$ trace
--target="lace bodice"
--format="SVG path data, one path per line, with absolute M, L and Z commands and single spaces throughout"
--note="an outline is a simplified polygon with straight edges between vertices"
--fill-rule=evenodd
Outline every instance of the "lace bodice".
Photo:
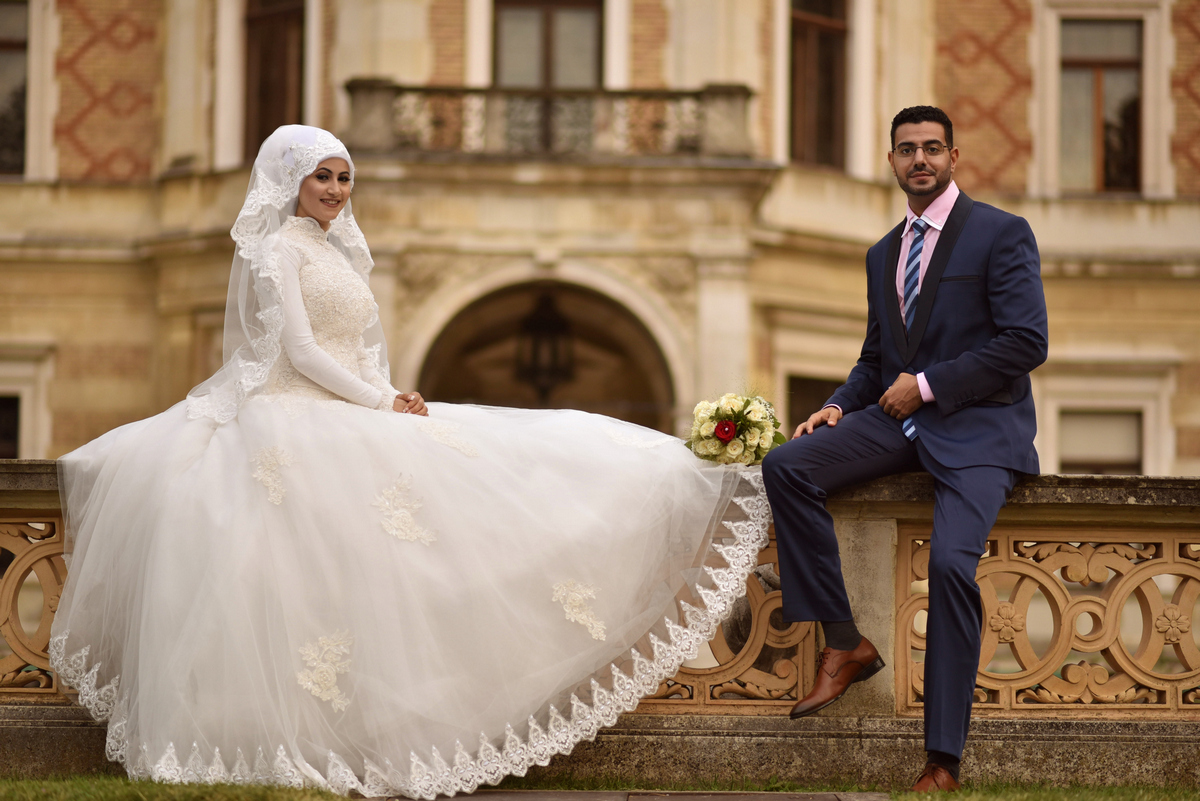
M 279 262 L 284 320 L 282 336 L 283 351 L 273 367 L 263 391 L 264 395 L 297 394 L 315 398 L 342 399 L 373 408 L 390 409 L 397 393 L 379 373 L 377 353 L 365 348 L 362 332 L 378 320 L 378 308 L 368 286 L 340 252 L 329 243 L 326 232 L 311 218 L 290 217 L 279 231 L 271 247 Z

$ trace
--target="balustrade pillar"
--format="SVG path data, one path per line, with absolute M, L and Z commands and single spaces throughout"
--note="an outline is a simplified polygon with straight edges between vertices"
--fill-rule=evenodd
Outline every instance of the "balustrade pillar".
M 750 137 L 747 123 L 748 103 L 752 93 L 746 86 L 739 84 L 725 85 L 710 84 L 705 87 L 701 93 L 703 123 L 701 133 L 701 154 L 708 156 L 747 157 L 753 155 L 753 145 Z
M 350 129 L 344 137 L 348 146 L 353 149 L 372 152 L 386 152 L 395 149 L 397 143 L 394 118 L 394 109 L 399 87 L 389 79 L 369 78 L 355 78 L 345 84 L 351 100 L 351 120 Z

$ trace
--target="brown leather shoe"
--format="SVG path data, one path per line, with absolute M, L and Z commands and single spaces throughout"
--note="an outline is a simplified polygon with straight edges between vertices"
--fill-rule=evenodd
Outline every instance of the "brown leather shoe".
M 960 789 L 960 783 L 956 781 L 947 769 L 941 765 L 932 762 L 928 762 L 912 787 L 912 791 L 919 792 L 939 791 L 946 792 L 956 791 Z
M 815 685 L 811 692 L 795 704 L 790 713 L 792 719 L 808 716 L 838 700 L 852 683 L 866 680 L 880 671 L 885 665 L 877 650 L 867 638 L 863 637 L 857 647 L 851 651 L 837 650 L 827 647 L 822 650 Z

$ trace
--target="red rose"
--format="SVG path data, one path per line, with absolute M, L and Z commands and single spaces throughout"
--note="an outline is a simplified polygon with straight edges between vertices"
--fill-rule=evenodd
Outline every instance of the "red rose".
M 737 434 L 737 429 L 736 424 L 729 420 L 725 420 L 716 423 L 714 434 L 718 439 L 724 443 L 730 442 Z

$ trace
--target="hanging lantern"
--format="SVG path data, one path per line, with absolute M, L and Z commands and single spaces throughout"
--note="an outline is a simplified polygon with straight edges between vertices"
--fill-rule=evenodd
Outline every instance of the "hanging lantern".
M 571 331 L 569 322 L 557 309 L 553 295 L 546 293 L 540 297 L 534 310 L 521 321 L 517 343 L 516 366 L 516 378 L 533 386 L 542 404 L 547 403 L 551 393 L 556 386 L 573 378 L 574 366 Z

